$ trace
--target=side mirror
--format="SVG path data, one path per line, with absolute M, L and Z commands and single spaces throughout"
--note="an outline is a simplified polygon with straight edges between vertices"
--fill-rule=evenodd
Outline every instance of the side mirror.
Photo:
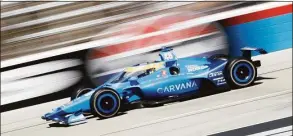
M 180 73 L 180 69 L 177 67 L 170 67 L 169 70 L 170 74 L 173 75 L 178 75 Z
M 128 80 L 130 81 L 130 85 L 133 86 L 138 85 L 139 84 L 137 80 L 139 78 L 135 77 L 132 77 Z

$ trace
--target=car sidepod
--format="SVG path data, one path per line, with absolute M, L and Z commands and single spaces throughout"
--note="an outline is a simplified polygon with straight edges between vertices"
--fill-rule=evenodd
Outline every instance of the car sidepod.
M 143 96 L 143 99 L 153 100 L 156 99 L 164 98 L 170 96 L 178 95 L 193 91 L 198 89 L 199 84 L 200 80 L 190 78 L 191 75 L 187 75 L 187 74 L 183 69 L 179 74 L 173 75 L 170 73 L 169 68 L 164 68 L 155 72 L 151 75 L 143 78 L 139 80 L 139 86 Z
M 225 74 L 224 76 L 225 72 L 226 66 L 228 62 L 228 60 L 216 60 L 214 61 L 209 65 L 210 69 L 207 74 L 206 77 L 207 79 L 213 83 L 216 87 L 227 86 L 227 81 L 226 83 Z

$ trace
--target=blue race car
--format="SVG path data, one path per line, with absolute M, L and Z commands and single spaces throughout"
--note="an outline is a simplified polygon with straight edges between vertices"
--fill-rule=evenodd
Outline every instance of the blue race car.
M 260 60 L 254 61 L 251 58 L 252 51 L 256 51 L 261 54 L 266 54 L 266 50 L 255 48 L 241 48 L 242 56 L 236 57 L 235 58 L 224 55 L 218 54 L 206 57 L 177 58 L 171 48 L 164 47 L 160 52 L 160 61 L 157 61 L 150 63 L 139 64 L 128 68 L 113 77 L 104 84 L 93 89 L 85 89 L 80 91 L 76 94 L 76 98 L 65 104 L 42 116 L 42 119 L 49 121 L 50 120 L 62 124 L 71 125 L 80 123 L 86 120 L 85 114 L 92 114 L 100 118 L 110 118 L 125 110 L 126 106 L 136 103 L 140 103 L 143 105 L 150 105 L 163 104 L 171 100 L 184 98 L 199 93 L 207 85 L 204 83 L 209 83 L 217 88 L 227 87 L 234 88 L 246 87 L 252 84 L 255 80 L 257 76 L 257 67 L 261 66 Z

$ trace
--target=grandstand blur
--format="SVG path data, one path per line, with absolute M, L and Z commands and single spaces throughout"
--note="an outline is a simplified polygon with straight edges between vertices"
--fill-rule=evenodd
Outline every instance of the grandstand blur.
M 110 35 L 109 33 L 105 34 L 98 33 L 108 28 L 122 23 L 129 22 L 158 15 L 176 11 L 195 11 L 199 12 L 231 8 L 237 8 L 237 7 L 245 4 L 247 2 L 150 2 L 109 2 L 105 1 L 79 2 L 32 2 L 1 2 L 1 61 L 36 53 L 79 44 L 101 39 Z
M 128 65 L 125 61 L 136 62 L 127 58 L 123 60 L 116 60 L 119 64 L 112 61 L 99 63 L 94 62 L 91 66 L 96 66 L 91 70 L 86 70 L 83 65 L 86 59 L 88 49 L 99 47 L 102 40 L 118 35 L 120 30 L 115 28 L 124 24 L 143 20 L 172 13 L 195 13 L 195 16 L 207 16 L 223 12 L 265 3 L 266 2 L 194 2 L 166 2 L 162 1 L 136 2 L 91 1 L 84 2 L 76 1 L 50 2 L 44 1 L 25 1 L 9 2 L 1 1 L 1 105 L 13 103 L 66 90 L 71 90 L 89 86 L 84 86 L 83 82 L 89 83 L 87 75 L 91 75 L 88 71 L 97 71 L 97 67 L 101 65 L 115 69 Z M 205 49 L 225 44 L 219 43 L 214 39 L 219 39 L 219 35 L 216 37 L 209 37 L 202 41 L 199 40 L 193 45 L 205 47 L 197 52 Z M 106 73 L 93 73 L 103 75 Z M 53 94 L 55 98 L 60 95 Z M 147 34 L 149 37 L 153 32 Z M 204 45 L 209 43 L 209 47 Z M 119 63 L 123 62 L 123 66 Z M 123 53 L 128 55 L 128 52 Z M 158 32 L 164 32 L 164 30 Z

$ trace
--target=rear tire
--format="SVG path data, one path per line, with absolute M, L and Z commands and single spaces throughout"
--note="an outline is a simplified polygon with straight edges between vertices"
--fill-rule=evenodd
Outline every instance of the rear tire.
M 236 88 L 240 88 L 249 86 L 254 83 L 255 80 L 257 76 L 257 70 L 255 66 L 253 65 L 252 61 L 245 58 L 237 58 L 230 60 L 229 63 L 226 68 L 225 75 L 227 82 L 233 89 Z
M 96 116 L 97 116 L 102 119 L 109 118 L 115 116 L 120 111 L 121 101 L 120 97 L 119 96 L 115 91 L 108 89 L 102 89 L 97 91 L 91 96 L 90 103 L 91 109 L 93 114 Z

